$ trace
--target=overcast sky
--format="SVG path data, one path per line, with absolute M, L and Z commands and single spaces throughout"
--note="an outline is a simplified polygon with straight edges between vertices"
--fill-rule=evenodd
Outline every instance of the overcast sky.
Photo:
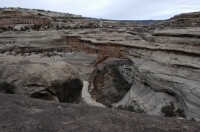
M 102 18 L 120 20 L 134 20 L 161 19 L 167 19 L 177 14 L 189 12 L 200 11 L 200 0 L 0 0 L 0 7 L 14 7 L 29 8 L 42 9 L 54 11 L 65 12 L 75 14 L 77 14 L 89 17 Z

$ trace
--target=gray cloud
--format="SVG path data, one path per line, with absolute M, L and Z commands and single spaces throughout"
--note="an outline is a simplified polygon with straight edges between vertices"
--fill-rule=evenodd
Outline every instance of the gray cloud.
M 167 19 L 177 14 L 183 13 L 187 12 L 200 11 L 200 0 L 145 0 L 0 0 L 0 7 L 15 7 L 32 8 L 50 10 L 62 12 L 66 12 L 76 14 L 80 14 L 84 16 L 91 17 L 101 18 L 114 19 L 138 20 L 147 19 Z

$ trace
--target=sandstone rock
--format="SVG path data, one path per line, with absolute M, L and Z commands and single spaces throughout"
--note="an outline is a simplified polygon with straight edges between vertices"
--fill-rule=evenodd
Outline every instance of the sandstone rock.
M 7 66 L 12 70 L 11 65 L 20 58 L 21 61 L 19 66 L 24 65 L 29 65 L 29 61 L 34 64 L 39 62 L 46 68 L 46 61 L 51 62 L 64 61 L 74 65 L 80 73 L 82 78 L 87 81 L 89 76 L 93 73 L 89 85 L 94 98 L 106 105 L 125 106 L 151 114 L 164 116 L 161 110 L 172 104 L 176 108 L 173 108 L 174 112 L 181 108 L 187 119 L 200 119 L 200 98 L 199 93 L 200 63 L 199 59 L 200 55 L 199 38 L 199 13 L 193 13 L 176 17 L 166 21 L 159 21 L 158 23 L 148 26 L 141 24 L 136 24 L 133 22 L 105 20 L 101 25 L 98 19 L 81 18 L 68 14 L 62 14 L 44 11 L 18 9 L 3 11 L 3 16 L 9 15 L 13 16 L 8 19 L 2 18 L 0 22 L 4 25 L 8 24 L 5 29 L 2 28 L 0 43 L 0 64 Z M 19 23 L 35 24 L 47 27 L 44 31 L 17 32 L 5 31 L 10 30 L 8 21 L 12 23 L 19 18 Z M 42 89 L 46 89 L 57 86 L 61 89 L 60 80 L 53 83 L 46 83 L 49 87 L 45 88 L 39 84 L 36 84 Z M 59 31 L 46 31 L 51 29 L 57 25 L 61 25 Z M 120 92 L 116 89 L 119 85 L 124 90 Z M 36 17 L 35 22 L 31 19 L 27 22 L 27 18 Z M 87 101 L 91 104 L 94 104 L 93 100 Z M 49 90 L 48 92 L 55 93 L 55 90 Z M 15 80 L 15 77 L 7 81 Z M 119 58 L 110 60 L 108 58 Z M 0 90 L 4 92 L 10 92 L 5 90 Z M 9 65 L 5 62 L 10 61 Z M 100 24 L 101 28 L 97 28 Z M 44 94 L 43 90 L 40 94 Z M 87 97 L 90 97 L 87 92 Z M 15 14 L 17 18 L 13 17 Z M 156 31 L 153 29 L 159 29 Z
M 199 70 L 200 66 L 199 59 L 200 51 L 199 46 L 191 44 L 192 45 L 168 44 L 162 44 L 144 41 L 140 39 L 134 39 L 136 35 L 128 35 L 124 33 L 109 32 L 109 34 L 105 31 L 98 31 L 91 33 L 86 34 L 82 33 L 80 35 L 72 36 L 68 36 L 67 41 L 70 44 L 76 45 L 76 43 L 71 43 L 72 40 L 80 45 L 88 48 L 89 49 L 96 50 L 102 57 L 106 58 L 115 56 L 116 57 L 122 57 L 129 58 L 132 63 L 131 69 L 133 69 L 132 73 L 134 82 L 139 82 L 137 83 L 133 83 L 132 90 L 136 92 L 131 97 L 135 96 L 138 100 L 137 104 L 141 104 L 138 108 L 144 108 L 151 113 L 161 114 L 161 109 L 172 102 L 177 106 L 177 109 L 183 109 L 187 119 L 193 119 L 191 118 L 199 119 L 199 77 Z M 94 98 L 99 97 L 104 94 L 102 93 L 104 86 L 109 86 L 111 91 L 114 83 L 111 83 L 115 75 L 111 73 L 107 72 L 105 77 L 102 73 L 102 78 L 108 77 L 102 81 L 101 80 L 97 71 L 96 81 L 90 82 L 91 88 L 97 89 L 94 94 Z M 148 99 L 148 96 L 153 96 L 156 94 L 158 98 L 151 98 L 154 103 L 146 101 L 142 101 L 143 97 Z M 137 90 L 142 89 L 147 93 L 142 93 L 138 96 Z M 110 101 L 106 103 L 108 104 L 117 103 L 117 101 Z M 106 64 L 102 61 L 99 62 L 102 63 L 103 68 Z M 157 104 L 156 109 L 153 108 L 153 104 Z M 136 101 L 131 99 L 126 102 Z M 149 111 L 152 107 L 154 112 Z M 107 95 L 107 97 L 112 98 L 112 96 Z M 160 106 L 158 100 L 162 102 Z M 163 101 L 165 97 L 169 98 Z M 148 103 L 144 105 L 142 102 Z M 105 93 L 109 93 L 109 91 L 105 92 Z M 114 94 L 110 92 L 111 95 Z M 94 76 L 91 78 L 95 78 Z
M 13 27 L 13 30 L 18 31 L 20 31 L 24 29 L 25 28 L 21 25 L 17 25 Z
M 52 131 L 56 132 L 57 131 L 61 132 L 70 131 L 77 131 L 81 132 L 88 131 L 98 131 L 96 132 L 105 131 L 119 131 L 130 132 L 135 131 L 139 132 L 154 131 L 166 132 L 167 131 L 171 132 L 180 131 L 188 131 L 197 132 L 200 128 L 200 124 L 195 122 L 173 119 L 165 118 L 157 116 L 152 116 L 141 114 L 133 113 L 122 111 L 91 106 L 85 105 L 69 104 L 65 104 L 53 102 L 39 100 L 35 100 L 30 98 L 13 95 L 6 95 L 0 94 L 0 117 L 0 131 L 8 131 L 35 132 Z
M 131 62 L 125 59 L 109 59 L 105 61 L 97 66 L 93 73 L 90 84 L 92 84 L 93 85 L 89 89 L 92 95 L 92 96 L 96 101 L 108 106 L 121 100 L 128 91 L 130 89 L 131 85 L 132 82 L 129 82 L 120 72 L 120 66 L 124 66 L 131 65 Z
M 155 30 L 153 34 L 153 41 L 157 43 L 170 44 L 174 44 L 191 45 L 200 45 L 200 29 L 198 28 L 183 28 L 181 29 L 169 29 L 159 30 Z
M 200 22 L 199 24 L 200 16 L 200 12 L 191 12 L 189 13 L 185 13 L 177 15 L 167 20 L 159 22 L 154 23 L 149 26 L 152 28 L 158 28 L 156 29 L 161 28 L 179 28 L 194 27 L 200 27 Z
M 16 87 L 15 93 L 14 94 L 24 95 L 36 98 L 50 100 L 56 100 L 57 97 L 60 102 L 73 102 L 77 103 L 80 102 L 81 96 L 82 85 L 82 81 L 80 80 L 79 75 L 75 68 L 71 65 L 63 62 L 45 63 L 34 64 L 29 61 L 20 61 L 16 64 L 4 65 L 4 64 L 0 66 L 0 78 L 2 82 L 6 82 L 10 83 Z

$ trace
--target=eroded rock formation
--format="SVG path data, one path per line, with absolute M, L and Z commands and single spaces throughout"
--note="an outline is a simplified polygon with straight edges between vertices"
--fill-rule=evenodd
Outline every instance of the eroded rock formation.
M 190 129 L 195 131 L 199 126 L 189 122 L 192 126 L 185 127 L 185 122 L 179 120 L 150 116 L 145 114 L 164 116 L 174 116 L 196 121 L 200 120 L 200 57 L 200 50 L 199 27 L 196 18 L 198 18 L 198 13 L 194 13 L 194 17 L 188 18 L 191 14 L 183 15 L 185 26 L 177 26 L 178 16 L 169 20 L 148 25 L 141 24 L 129 21 L 123 21 L 101 20 L 81 17 L 69 14 L 37 10 L 14 9 L 1 9 L 1 13 L 2 17 L 15 15 L 21 19 L 25 16 L 35 16 L 39 18 L 44 18 L 50 21 L 48 25 L 35 24 L 33 21 L 28 24 L 23 22 L 19 24 L 5 26 L 1 26 L 0 41 L 0 92 L 10 94 L 27 95 L 31 97 L 49 100 L 57 100 L 60 102 L 65 102 L 76 103 L 81 101 L 81 92 L 85 95 L 82 103 L 104 107 L 112 107 L 114 110 L 105 110 L 100 108 L 94 108 L 98 115 L 103 110 L 102 115 L 94 116 L 92 112 L 85 116 L 81 114 L 93 107 L 87 106 L 81 106 L 69 105 L 74 108 L 79 111 L 71 114 L 78 114 L 85 121 L 91 122 L 94 118 L 98 118 L 95 128 L 85 125 L 67 129 L 65 125 L 63 130 L 75 130 L 73 129 L 93 130 L 98 128 L 99 131 L 108 130 L 136 130 L 146 131 L 147 130 L 157 131 L 166 130 L 172 131 L 178 130 L 182 131 Z M 128 113 L 123 116 L 106 116 L 107 111 L 118 115 L 117 109 L 121 109 L 133 112 L 143 113 L 143 115 L 125 112 L 119 114 Z M 98 123 L 105 123 L 104 115 L 111 120 L 111 127 L 100 129 Z M 68 107 L 68 104 L 52 103 L 48 102 L 44 105 L 55 106 Z M 15 96 L 8 96 L 21 102 L 23 97 Z M 49 131 L 60 126 L 49 126 Z M 130 128 L 129 122 L 134 122 L 135 126 Z M 12 107 L 3 102 L 6 106 L 1 108 L 3 109 Z M 113 120 L 124 121 L 118 124 Z M 6 95 L 2 95 L 2 99 L 6 100 Z M 46 108 L 35 108 L 46 111 Z M 191 19 L 195 24 L 189 24 Z M 41 104 L 39 100 L 33 102 Z M 61 122 L 66 121 L 63 116 Z M 55 123 L 52 119 L 49 123 Z M 59 111 L 52 109 L 55 113 Z M 176 123 L 181 124 L 180 128 Z M 12 104 L 12 100 L 7 102 Z M 56 115 L 56 119 L 61 117 Z M 15 126 L 10 128 L 15 130 Z M 82 89 L 83 83 L 85 88 Z M 26 109 L 33 112 L 34 110 Z M 7 19 L 15 19 L 11 17 Z M 38 113 L 33 113 L 37 116 Z M 29 131 L 29 128 L 24 129 Z M 136 120 L 140 122 L 139 125 Z
M 1 81 L 0 83 L 4 85 L 0 86 L 0 89 L 4 90 L 6 94 L 7 92 L 6 90 L 13 88 L 11 87 L 13 84 L 14 90 L 13 94 L 24 95 L 35 98 L 48 100 L 52 100 L 62 102 L 74 103 L 78 103 L 81 101 L 82 81 L 81 81 L 77 72 L 75 68 L 69 64 L 63 62 L 45 63 L 34 64 L 29 61 L 20 61 L 15 64 L 12 61 L 12 64 L 4 63 L 0 66 L 0 75 Z M 6 83 L 12 85 L 10 86 L 5 85 L 5 81 Z

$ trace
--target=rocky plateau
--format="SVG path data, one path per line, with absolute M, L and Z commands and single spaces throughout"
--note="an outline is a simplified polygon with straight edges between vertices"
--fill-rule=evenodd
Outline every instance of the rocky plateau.
M 199 131 L 200 127 L 199 123 L 200 119 L 200 12 L 181 14 L 167 20 L 161 21 L 157 21 L 147 24 L 134 21 L 119 21 L 89 18 L 71 14 L 32 9 L 12 8 L 0 8 L 0 94 L 0 114 L 2 118 L 0 120 L 0 130 L 5 131 L 115 131 Z

